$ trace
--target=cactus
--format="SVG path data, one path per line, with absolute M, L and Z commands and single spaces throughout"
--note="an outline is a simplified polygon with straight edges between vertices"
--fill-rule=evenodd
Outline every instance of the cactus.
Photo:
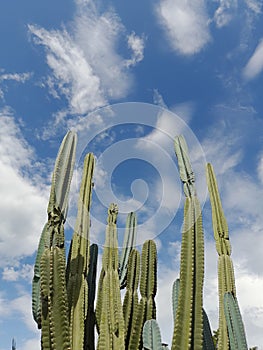
M 12 340 L 12 350 L 16 350 L 16 343 L 14 337 Z
M 144 349 L 151 350 L 163 350 L 160 330 L 157 321 L 153 319 L 151 320 L 147 320 L 144 325 L 143 330 L 143 345 Z
M 140 290 L 141 298 L 137 309 L 135 313 L 135 316 L 132 321 L 131 335 L 128 347 L 129 350 L 138 349 L 142 349 L 142 332 L 143 326 L 146 320 L 155 319 L 156 317 L 156 307 L 154 298 L 156 294 L 157 288 L 157 254 L 156 245 L 153 240 L 148 240 L 143 244 L 141 260 L 141 267 Z
M 64 235 L 64 223 L 66 219 L 69 189 L 72 176 L 75 158 L 76 144 L 76 135 L 69 131 L 64 138 L 58 153 L 52 178 L 52 182 L 49 202 L 48 207 L 48 221 L 43 230 L 39 245 L 39 249 L 37 254 L 33 280 L 33 298 L 32 302 L 34 318 L 42 329 L 42 335 L 41 339 L 43 349 L 70 349 L 69 331 L 66 288 L 65 277 L 65 258 Z M 41 309 L 41 322 L 40 319 L 40 307 Z
M 106 237 L 103 256 L 103 269 L 102 292 L 98 298 L 97 304 L 101 304 L 100 308 L 101 312 L 99 321 L 99 326 L 100 332 L 98 342 L 98 350 L 102 350 L 106 349 L 111 350 L 121 350 L 125 348 L 124 341 L 124 321 L 121 302 L 120 288 L 118 270 L 118 253 L 117 230 L 116 225 L 118 209 L 116 204 L 111 204 L 108 211 L 108 222 L 106 230 Z
M 225 350 L 229 349 L 229 341 L 226 321 L 224 309 L 224 296 L 226 292 L 231 292 L 236 297 L 236 291 L 234 277 L 234 271 L 232 261 L 230 257 L 231 253 L 231 248 L 229 239 L 228 226 L 224 214 L 218 190 L 217 183 L 212 165 L 208 163 L 207 166 L 207 180 L 212 210 L 212 219 L 215 242 L 216 242 L 216 248 L 219 256 L 218 261 L 218 276 L 219 298 L 219 326 L 218 349 L 221 350 Z
M 132 322 L 136 316 L 136 312 L 138 308 L 138 293 L 137 291 L 139 282 L 140 270 L 140 256 L 139 252 L 135 249 L 133 249 L 130 254 L 128 262 L 127 280 L 126 291 L 123 304 L 123 310 L 125 325 L 125 343 L 127 348 L 130 341 Z
M 95 350 L 95 333 L 94 335 L 95 327 L 95 315 L 94 306 L 96 282 L 97 263 L 98 253 L 98 247 L 96 244 L 92 244 L 90 247 L 89 266 L 87 279 L 88 285 L 88 305 L 87 316 L 85 322 L 85 327 L 84 346 L 84 350 Z
M 224 296 L 224 308 L 227 325 L 228 333 L 230 342 L 230 346 L 231 350 L 248 350 L 246 339 L 244 327 L 237 300 L 232 293 L 228 292 Z
M 120 287 L 121 289 L 125 288 L 126 285 L 128 261 L 130 253 L 135 245 L 136 241 L 136 235 L 137 223 L 136 214 L 132 212 L 128 215 L 126 222 L 126 226 L 124 239 L 121 258 L 120 259 L 119 273 L 120 283 Z
M 175 139 L 175 151 L 177 156 L 181 179 L 184 186 L 184 191 L 186 196 L 184 212 L 184 227 L 182 237 L 180 275 L 180 285 L 178 303 L 172 343 L 172 350 L 186 349 L 201 350 L 203 341 L 203 325 L 202 302 L 204 267 L 204 242 L 201 211 L 199 202 L 196 196 L 196 192 L 194 184 L 194 176 L 189 159 L 188 150 L 183 136 L 180 136 Z
M 213 338 L 210 326 L 208 317 L 204 309 L 203 310 L 203 350 L 214 350 L 216 349 L 214 345 Z
M 98 246 L 89 244 L 91 194 L 93 185 L 92 178 L 95 157 L 89 153 L 85 158 L 79 199 L 77 219 L 69 250 L 67 267 L 65 261 L 64 226 L 67 214 L 68 196 L 74 163 L 76 144 L 76 135 L 70 131 L 65 137 L 59 150 L 52 179 L 51 191 L 48 207 L 48 220 L 42 231 L 35 263 L 32 292 L 32 304 L 33 316 L 41 332 L 41 350 L 95 350 L 95 340 L 94 327 L 96 322 L 98 334 L 97 350 L 155 350 L 168 349 L 167 345 L 161 342 L 160 330 L 156 321 L 156 312 L 155 297 L 157 289 L 157 255 L 156 244 L 150 239 L 143 244 L 141 255 L 134 247 L 136 236 L 136 217 L 134 213 L 128 214 L 122 254 L 119 261 L 117 233 L 117 221 L 118 207 L 112 203 L 108 210 L 105 244 L 103 252 L 101 273 L 98 285 L 96 311 L 94 308 Z M 181 252 L 180 278 L 174 282 L 172 299 L 174 326 L 172 350 L 190 349 L 195 350 L 215 350 L 208 317 L 202 307 L 204 266 L 204 243 L 201 210 L 196 193 L 194 174 L 190 163 L 187 146 L 183 136 L 175 138 L 175 148 L 185 195 L 184 218 Z M 212 166 L 207 164 L 207 177 L 212 209 L 212 217 L 216 247 L 219 257 L 218 269 L 219 281 L 219 350 L 247 349 L 244 328 L 237 302 L 235 289 L 233 265 L 230 257 L 231 251 L 226 220 L 223 211 Z M 126 286 L 126 292 L 122 306 L 120 289 Z M 141 297 L 139 302 L 138 287 Z M 13 340 L 12 347 L 16 348 Z
M 89 238 L 90 216 L 89 214 L 91 202 L 92 187 L 93 185 L 92 180 L 94 165 L 94 156 L 90 153 L 84 158 L 84 164 L 83 173 L 78 205 L 78 213 L 74 233 L 72 239 L 70 251 L 68 258 L 67 287 L 68 301 L 71 345 L 73 350 L 82 349 L 84 344 L 84 326 L 87 315 L 88 307 L 88 284 L 87 280 L 89 256 Z

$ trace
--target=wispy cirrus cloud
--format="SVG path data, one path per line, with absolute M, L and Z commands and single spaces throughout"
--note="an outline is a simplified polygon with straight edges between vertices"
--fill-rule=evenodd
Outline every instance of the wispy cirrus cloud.
M 214 20 L 218 28 L 224 27 L 224 26 L 228 25 L 235 15 L 236 14 L 237 6 L 238 8 L 237 0 L 219 0 L 219 6 L 215 12 L 214 16 Z
M 199 52 L 207 45 L 211 38 L 208 25 L 209 25 L 209 18 L 207 13 L 205 1 L 201 0 L 195 0 L 190 2 L 185 0 L 181 1 L 177 0 L 161 0 L 159 4 L 156 8 L 157 15 L 160 22 L 164 29 L 170 45 L 173 50 L 183 55 L 192 55 Z
M 4 99 L 4 93 L 5 87 L 1 87 L 5 82 L 11 81 L 19 83 L 24 83 L 31 78 L 33 74 L 29 72 L 23 73 L 5 73 L 5 72 L 0 70 L 0 97 L 2 99 Z
M 243 70 L 243 75 L 246 80 L 251 80 L 255 78 L 262 72 L 263 68 L 263 38 L 261 38 L 256 48 Z

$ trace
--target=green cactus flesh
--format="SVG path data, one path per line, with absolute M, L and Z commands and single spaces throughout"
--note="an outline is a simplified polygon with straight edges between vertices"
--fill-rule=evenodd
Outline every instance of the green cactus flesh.
M 218 261 L 218 278 L 219 300 L 219 325 L 218 348 L 220 350 L 229 350 L 229 340 L 224 308 L 224 296 L 226 292 L 231 292 L 235 297 L 236 293 L 234 275 L 234 271 L 232 261 L 230 257 L 231 253 L 231 247 L 229 239 L 228 226 L 224 214 L 221 202 L 216 179 L 212 165 L 208 163 L 207 166 L 207 180 L 212 211 L 212 218 L 215 242 L 216 242 L 216 248 L 219 256 Z
M 237 300 L 233 295 L 234 294 L 227 292 L 224 296 L 224 306 L 228 332 L 230 342 L 230 346 L 231 350 L 248 350 L 246 339 L 244 327 Z
M 94 157 L 90 152 L 85 158 L 84 163 L 83 172 L 78 205 L 78 211 L 74 234 L 73 234 L 70 252 L 68 259 L 67 278 L 67 287 L 69 311 L 70 335 L 72 347 L 72 350 L 82 349 L 84 344 L 84 336 L 85 320 L 87 316 L 88 306 L 88 284 L 87 279 L 89 255 L 89 235 L 90 219 L 89 212 L 91 200 L 92 188 L 93 185 L 92 180 L 94 165 Z
M 128 262 L 129 256 L 136 242 L 136 235 L 137 223 L 136 214 L 132 212 L 127 215 L 125 234 L 123 244 L 122 253 L 120 258 L 119 271 L 120 283 L 120 287 L 121 289 L 125 287 L 126 285 L 127 272 Z
M 163 349 L 162 345 L 161 336 L 160 330 L 157 322 L 153 319 L 154 320 L 147 320 L 144 325 L 143 330 L 143 345 L 144 349 L 151 350 L 161 350 Z
M 102 260 L 103 265 L 101 283 L 101 294 L 98 296 L 97 305 L 99 304 L 100 314 L 98 320 L 100 333 L 99 334 L 98 345 L 97 349 L 102 350 L 106 349 L 111 350 L 125 350 L 124 333 L 124 319 L 122 309 L 119 278 L 118 271 L 118 253 L 117 230 L 116 224 L 118 211 L 117 206 L 113 204 L 111 204 L 108 211 L 108 223 L 106 229 L 106 234 L 105 245 Z
M 204 269 L 204 240 L 203 235 L 201 211 L 199 203 L 196 197 L 186 198 L 184 214 L 184 231 L 182 237 L 180 276 L 180 284 L 179 297 L 172 344 L 172 350 L 190 349 L 195 350 L 202 349 L 203 326 L 202 313 L 202 296 Z
M 208 317 L 204 309 L 203 310 L 203 346 L 203 350 L 215 350 L 212 334 Z

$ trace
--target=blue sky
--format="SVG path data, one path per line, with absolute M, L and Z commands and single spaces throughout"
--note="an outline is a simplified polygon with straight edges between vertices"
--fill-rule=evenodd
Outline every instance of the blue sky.
M 206 251 L 204 302 L 213 329 L 217 328 L 217 256 L 213 239 L 210 206 L 206 189 L 204 164 L 209 160 L 214 166 L 229 227 L 239 304 L 242 311 L 249 345 L 263 349 L 263 264 L 262 260 L 263 242 L 263 136 L 263 104 L 262 100 L 263 64 L 262 3 L 258 0 L 192 0 L 160 0 L 139 2 L 75 0 L 40 1 L 1 1 L 0 8 L 0 194 L 2 199 L 0 206 L 0 350 L 11 348 L 11 339 L 15 336 L 19 350 L 40 349 L 38 332 L 31 316 L 31 282 L 34 259 L 40 233 L 45 220 L 51 173 L 60 142 L 68 129 L 77 130 L 79 140 L 76 169 L 72 183 L 71 202 L 67 227 L 67 243 L 70 239 L 74 222 L 74 209 L 84 152 L 93 151 L 97 159 L 93 199 L 91 240 L 103 244 L 107 205 L 114 200 L 119 206 L 119 235 L 121 240 L 123 224 L 128 211 L 138 210 L 138 243 L 147 238 L 155 238 L 158 246 L 159 272 L 157 303 L 157 316 L 164 342 L 171 343 L 172 307 L 168 304 L 173 280 L 178 277 L 183 198 L 173 147 L 173 139 L 176 134 L 183 133 L 188 143 L 193 166 L 196 176 L 198 194 L 202 203 Z

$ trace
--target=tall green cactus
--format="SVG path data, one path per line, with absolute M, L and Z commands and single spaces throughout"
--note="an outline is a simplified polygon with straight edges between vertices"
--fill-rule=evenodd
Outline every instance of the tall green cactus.
M 135 320 L 136 314 L 137 309 L 139 304 L 138 297 L 138 290 L 137 292 L 139 282 L 140 270 L 140 255 L 139 250 L 133 249 L 130 254 L 128 262 L 127 278 L 126 293 L 124 299 L 123 306 L 123 310 L 125 325 L 125 342 L 127 349 L 130 341 L 132 325 L 132 321 Z
M 186 196 L 184 212 L 184 227 L 182 237 L 181 253 L 180 276 L 180 285 L 178 303 L 172 343 L 172 350 L 190 349 L 195 350 L 202 350 L 203 342 L 203 322 L 202 307 L 203 289 L 204 267 L 204 242 L 201 211 L 194 184 L 194 177 L 189 158 L 187 146 L 183 136 L 180 136 L 175 139 L 175 151 L 177 156 L 181 179 L 184 186 L 184 191 Z
M 84 346 L 84 350 L 95 350 L 95 322 L 96 324 L 94 306 L 96 287 L 97 260 L 98 258 L 98 247 L 96 244 L 92 244 L 90 247 L 89 266 L 87 279 L 88 285 L 88 307 L 87 316 L 85 322 L 85 327 Z
M 85 157 L 84 162 L 83 173 L 79 197 L 77 218 L 74 232 L 71 243 L 70 253 L 68 259 L 67 287 L 69 315 L 70 331 L 70 337 L 72 350 L 78 350 L 83 348 L 84 342 L 84 327 L 88 309 L 88 284 L 87 280 L 89 257 L 89 239 L 90 217 L 89 213 L 90 209 L 93 183 L 92 179 L 94 167 L 94 155 L 90 153 Z
M 244 327 L 242 319 L 237 300 L 232 293 L 228 292 L 224 296 L 224 308 L 227 325 L 229 338 L 230 342 L 230 346 L 231 350 L 248 350 L 246 339 Z
M 142 348 L 142 332 L 143 326 L 146 320 L 155 319 L 156 317 L 156 312 L 155 297 L 157 289 L 157 251 L 155 242 L 153 240 L 149 240 L 144 243 L 142 248 L 141 265 L 140 290 L 141 298 L 137 309 L 135 313 L 135 316 L 132 321 L 130 341 L 129 340 L 128 348 L 129 350 L 140 349 Z
M 127 215 L 125 234 L 123 244 L 122 253 L 120 259 L 119 273 L 120 281 L 120 288 L 123 289 L 126 285 L 128 261 L 129 257 L 130 254 L 135 245 L 136 241 L 137 220 L 136 215 L 136 214 L 132 212 Z
M 66 217 L 68 201 L 68 195 L 74 166 L 76 145 L 76 135 L 70 131 L 65 137 L 60 148 L 56 161 L 52 179 L 50 198 L 48 208 L 48 222 L 46 228 L 42 231 L 46 236 L 41 238 L 40 243 L 44 245 L 44 250 L 41 244 L 39 249 L 41 253 L 37 255 L 37 259 L 40 259 L 40 285 L 42 304 L 41 322 L 42 332 L 42 348 L 45 350 L 51 350 L 56 349 L 67 350 L 71 348 L 70 344 L 68 314 L 68 309 L 65 274 L 65 257 L 64 234 L 64 224 Z M 33 284 L 39 282 L 34 277 Z M 36 260 L 36 266 L 39 267 L 39 260 Z M 34 288 L 33 290 L 33 300 L 34 298 Z
M 224 214 L 221 202 L 216 179 L 212 165 L 208 163 L 207 166 L 207 180 L 212 211 L 212 219 L 215 242 L 216 242 L 216 248 L 219 256 L 218 261 L 218 277 L 219 299 L 219 327 L 218 350 L 225 350 L 229 349 L 229 341 L 226 321 L 224 309 L 224 296 L 226 292 L 230 292 L 236 297 L 236 291 L 234 277 L 234 271 L 232 261 L 230 257 L 231 253 L 231 248 L 229 239 L 228 226 Z
M 100 330 L 98 342 L 98 350 L 125 350 L 124 335 L 124 321 L 122 309 L 119 278 L 118 271 L 118 252 L 117 229 L 116 225 L 118 210 L 117 205 L 111 204 L 108 211 L 108 222 L 106 230 L 106 237 L 103 255 L 102 259 L 103 269 L 102 289 L 97 301 L 97 305 L 100 304 L 100 313 L 98 321 Z

